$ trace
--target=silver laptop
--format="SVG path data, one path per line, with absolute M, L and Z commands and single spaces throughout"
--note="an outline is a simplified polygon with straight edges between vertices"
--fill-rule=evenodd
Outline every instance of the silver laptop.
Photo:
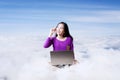
M 60 65 L 73 64 L 74 58 L 74 52 L 72 51 L 50 51 L 51 63 L 53 65 Z

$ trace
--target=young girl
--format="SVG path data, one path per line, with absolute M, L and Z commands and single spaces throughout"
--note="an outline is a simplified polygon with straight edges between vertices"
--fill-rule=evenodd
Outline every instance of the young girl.
M 73 37 L 70 35 L 68 26 L 65 22 L 62 22 L 58 23 L 56 28 L 52 28 L 50 31 L 50 33 L 44 44 L 44 48 L 47 48 L 51 46 L 52 44 L 53 48 L 53 51 L 61 51 L 72 50 L 73 51 L 74 50 L 73 41 Z M 58 65 L 55 67 L 59 67 L 60 68 L 66 66 L 64 65 Z M 73 64 L 77 63 L 76 62 L 76 60 L 74 60 Z
M 52 44 L 53 47 L 53 51 L 61 51 L 70 50 L 74 50 L 73 43 L 73 39 L 69 32 L 69 30 L 68 26 L 65 22 L 62 22 L 58 23 L 58 24 L 56 28 L 52 28 L 50 31 L 50 33 L 44 45 L 44 48 L 47 48 L 51 46 Z M 55 36 L 52 35 L 55 34 Z

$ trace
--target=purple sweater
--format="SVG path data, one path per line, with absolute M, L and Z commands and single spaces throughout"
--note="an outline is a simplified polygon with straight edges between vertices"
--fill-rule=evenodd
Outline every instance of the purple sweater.
M 47 48 L 51 46 L 52 44 L 53 48 L 53 51 L 60 51 L 71 50 L 75 49 L 73 47 L 73 41 L 70 37 L 66 37 L 68 38 L 64 41 L 61 41 L 56 38 L 57 37 L 51 37 L 53 38 L 48 37 L 46 41 L 45 40 L 44 48 Z

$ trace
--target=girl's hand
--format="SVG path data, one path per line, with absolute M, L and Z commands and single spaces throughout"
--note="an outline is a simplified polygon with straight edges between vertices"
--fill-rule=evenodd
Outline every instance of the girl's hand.
M 56 28 L 52 28 L 51 30 L 50 28 L 50 32 L 49 37 L 52 37 L 53 34 L 56 33 Z
M 74 59 L 73 64 L 75 64 L 79 63 L 76 59 L 75 61 Z

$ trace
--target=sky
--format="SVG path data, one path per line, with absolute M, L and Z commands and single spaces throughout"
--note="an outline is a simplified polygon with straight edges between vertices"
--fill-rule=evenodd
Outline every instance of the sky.
M 21 33 L 19 34 L 26 33 L 38 33 L 42 31 L 48 33 L 49 29 L 56 26 L 59 22 L 63 21 L 67 23 L 68 24 L 71 31 L 76 30 L 77 30 L 80 32 L 88 33 L 88 35 L 90 31 L 93 34 L 119 34 L 120 32 L 120 4 L 119 6 L 120 1 L 118 0 L 18 0 L 0 0 L 0 34 L 12 34 Z

